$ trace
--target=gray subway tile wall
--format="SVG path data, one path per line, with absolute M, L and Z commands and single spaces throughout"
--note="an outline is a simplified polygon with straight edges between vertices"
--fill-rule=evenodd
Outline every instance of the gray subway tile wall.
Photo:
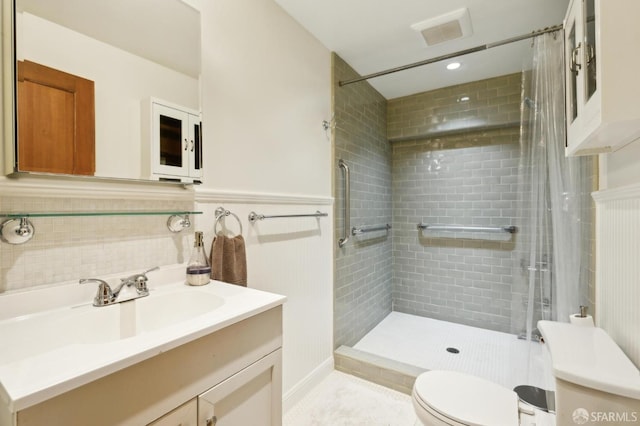
M 518 73 L 386 101 L 367 82 L 340 87 L 334 85 L 335 118 L 335 159 L 344 158 L 352 167 L 352 225 L 385 223 L 392 217 L 393 230 L 368 239 L 357 240 L 336 251 L 335 286 L 335 346 L 354 344 L 391 310 L 516 334 L 520 333 L 518 317 L 522 310 L 528 286 L 521 278 L 524 245 L 528 239 L 526 228 L 515 234 L 448 233 L 417 230 L 417 223 L 490 226 L 522 225 L 528 188 L 518 177 L 521 158 L 520 133 L 522 73 Z M 342 176 L 336 167 L 336 241 L 342 231 Z M 334 56 L 334 82 L 358 76 L 343 60 Z M 584 268 L 584 279 L 588 282 L 590 306 L 593 301 L 593 262 Z M 593 201 L 589 198 L 584 208 L 592 213 L 583 224 L 586 232 L 593 229 Z M 597 171 L 592 160 L 585 162 L 584 173 L 594 182 Z
M 393 310 L 507 332 L 511 322 L 512 253 L 517 235 L 421 231 L 416 228 L 418 223 L 454 225 L 507 226 L 516 224 L 517 159 L 519 155 L 518 134 L 516 129 L 497 131 L 474 137 L 475 147 L 456 148 L 457 141 L 464 144 L 467 136 L 451 136 L 445 141 L 422 141 L 400 142 L 393 145 L 393 196 L 394 214 L 393 269 Z
M 366 82 L 337 88 L 337 81 L 358 76 L 344 61 L 334 54 L 333 59 L 335 138 L 334 156 L 335 164 L 335 193 L 336 241 L 342 236 L 344 200 L 343 177 L 337 166 L 338 159 L 344 159 L 351 171 L 351 226 L 361 226 L 391 223 L 391 149 L 386 136 L 386 99 Z M 391 292 L 392 263 L 391 254 L 391 234 L 381 231 L 352 237 L 344 248 L 336 248 L 334 290 L 334 344 L 336 348 L 342 345 L 352 346 L 384 318 L 392 310 Z
M 393 251 L 393 310 L 500 331 L 509 331 L 511 326 L 512 280 L 512 255 L 517 235 L 421 231 L 416 228 L 419 222 L 452 225 L 503 226 L 517 225 L 520 99 L 521 78 L 520 73 L 446 88 L 388 101 L 388 133 L 392 143 L 392 181 L 394 230 Z

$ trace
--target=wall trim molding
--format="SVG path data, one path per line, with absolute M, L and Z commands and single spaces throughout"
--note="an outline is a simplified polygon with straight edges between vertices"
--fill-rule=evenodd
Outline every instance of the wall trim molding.
M 194 192 L 192 188 L 176 185 L 166 186 L 142 183 L 137 184 L 93 181 L 70 181 L 30 179 L 23 179 L 5 178 L 0 181 L 0 193 L 2 197 L 34 197 L 57 198 L 90 199 L 139 200 L 160 200 L 187 201 L 194 202 Z
M 253 192 L 231 191 L 218 190 L 195 188 L 195 201 L 202 203 L 209 203 L 230 202 L 252 204 L 292 204 L 307 205 L 311 204 L 316 205 L 332 205 L 334 201 L 333 197 L 328 197 L 298 194 L 265 193 Z
M 283 396 L 283 414 L 284 414 L 299 401 L 332 372 L 334 371 L 334 360 L 333 356 L 330 356 L 313 370 L 313 371 L 285 392 Z
M 609 201 L 629 199 L 632 198 L 640 198 L 640 183 L 636 183 L 628 185 L 617 188 L 610 189 L 606 189 L 592 193 L 592 196 L 596 203 L 601 203 Z
M 35 197 L 58 198 L 91 199 L 146 200 L 194 201 L 202 203 L 210 203 L 229 202 L 253 204 L 331 205 L 335 202 L 333 197 L 298 194 L 270 193 L 216 190 L 176 185 L 160 185 L 152 183 L 112 182 L 83 180 L 79 181 L 72 181 L 40 179 L 0 178 L 0 192 L 2 197 Z

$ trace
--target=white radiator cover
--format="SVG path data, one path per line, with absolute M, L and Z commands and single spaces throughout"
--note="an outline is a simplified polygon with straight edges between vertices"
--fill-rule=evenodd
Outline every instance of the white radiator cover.
M 596 205 L 596 325 L 606 330 L 636 366 L 640 366 L 640 302 L 640 183 L 615 189 L 599 191 L 593 194 Z

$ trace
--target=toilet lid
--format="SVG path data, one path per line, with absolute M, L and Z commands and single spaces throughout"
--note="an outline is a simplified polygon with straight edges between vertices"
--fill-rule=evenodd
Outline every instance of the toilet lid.
M 417 377 L 414 387 L 414 394 L 421 405 L 428 407 L 442 415 L 457 422 L 473 426 L 518 426 L 518 398 L 516 393 L 499 385 L 484 379 L 453 371 L 441 371 L 435 370 L 426 372 Z

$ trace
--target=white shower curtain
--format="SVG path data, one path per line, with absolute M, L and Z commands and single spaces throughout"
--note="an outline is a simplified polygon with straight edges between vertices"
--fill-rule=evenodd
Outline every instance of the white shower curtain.
M 537 335 L 536 322 L 540 319 L 567 321 L 570 314 L 577 311 L 580 304 L 585 304 L 588 299 L 586 279 L 581 274 L 585 267 L 585 245 L 590 243 L 583 233 L 582 215 L 590 213 L 584 206 L 584 197 L 588 195 L 589 182 L 585 182 L 585 162 L 591 160 L 578 157 L 567 158 L 564 154 L 565 143 L 563 47 L 563 36 L 557 33 L 536 36 L 533 45 L 533 69 L 524 73 L 522 113 L 520 175 L 519 183 L 521 228 L 517 244 L 514 274 L 514 298 L 512 306 L 512 330 L 528 339 Z

